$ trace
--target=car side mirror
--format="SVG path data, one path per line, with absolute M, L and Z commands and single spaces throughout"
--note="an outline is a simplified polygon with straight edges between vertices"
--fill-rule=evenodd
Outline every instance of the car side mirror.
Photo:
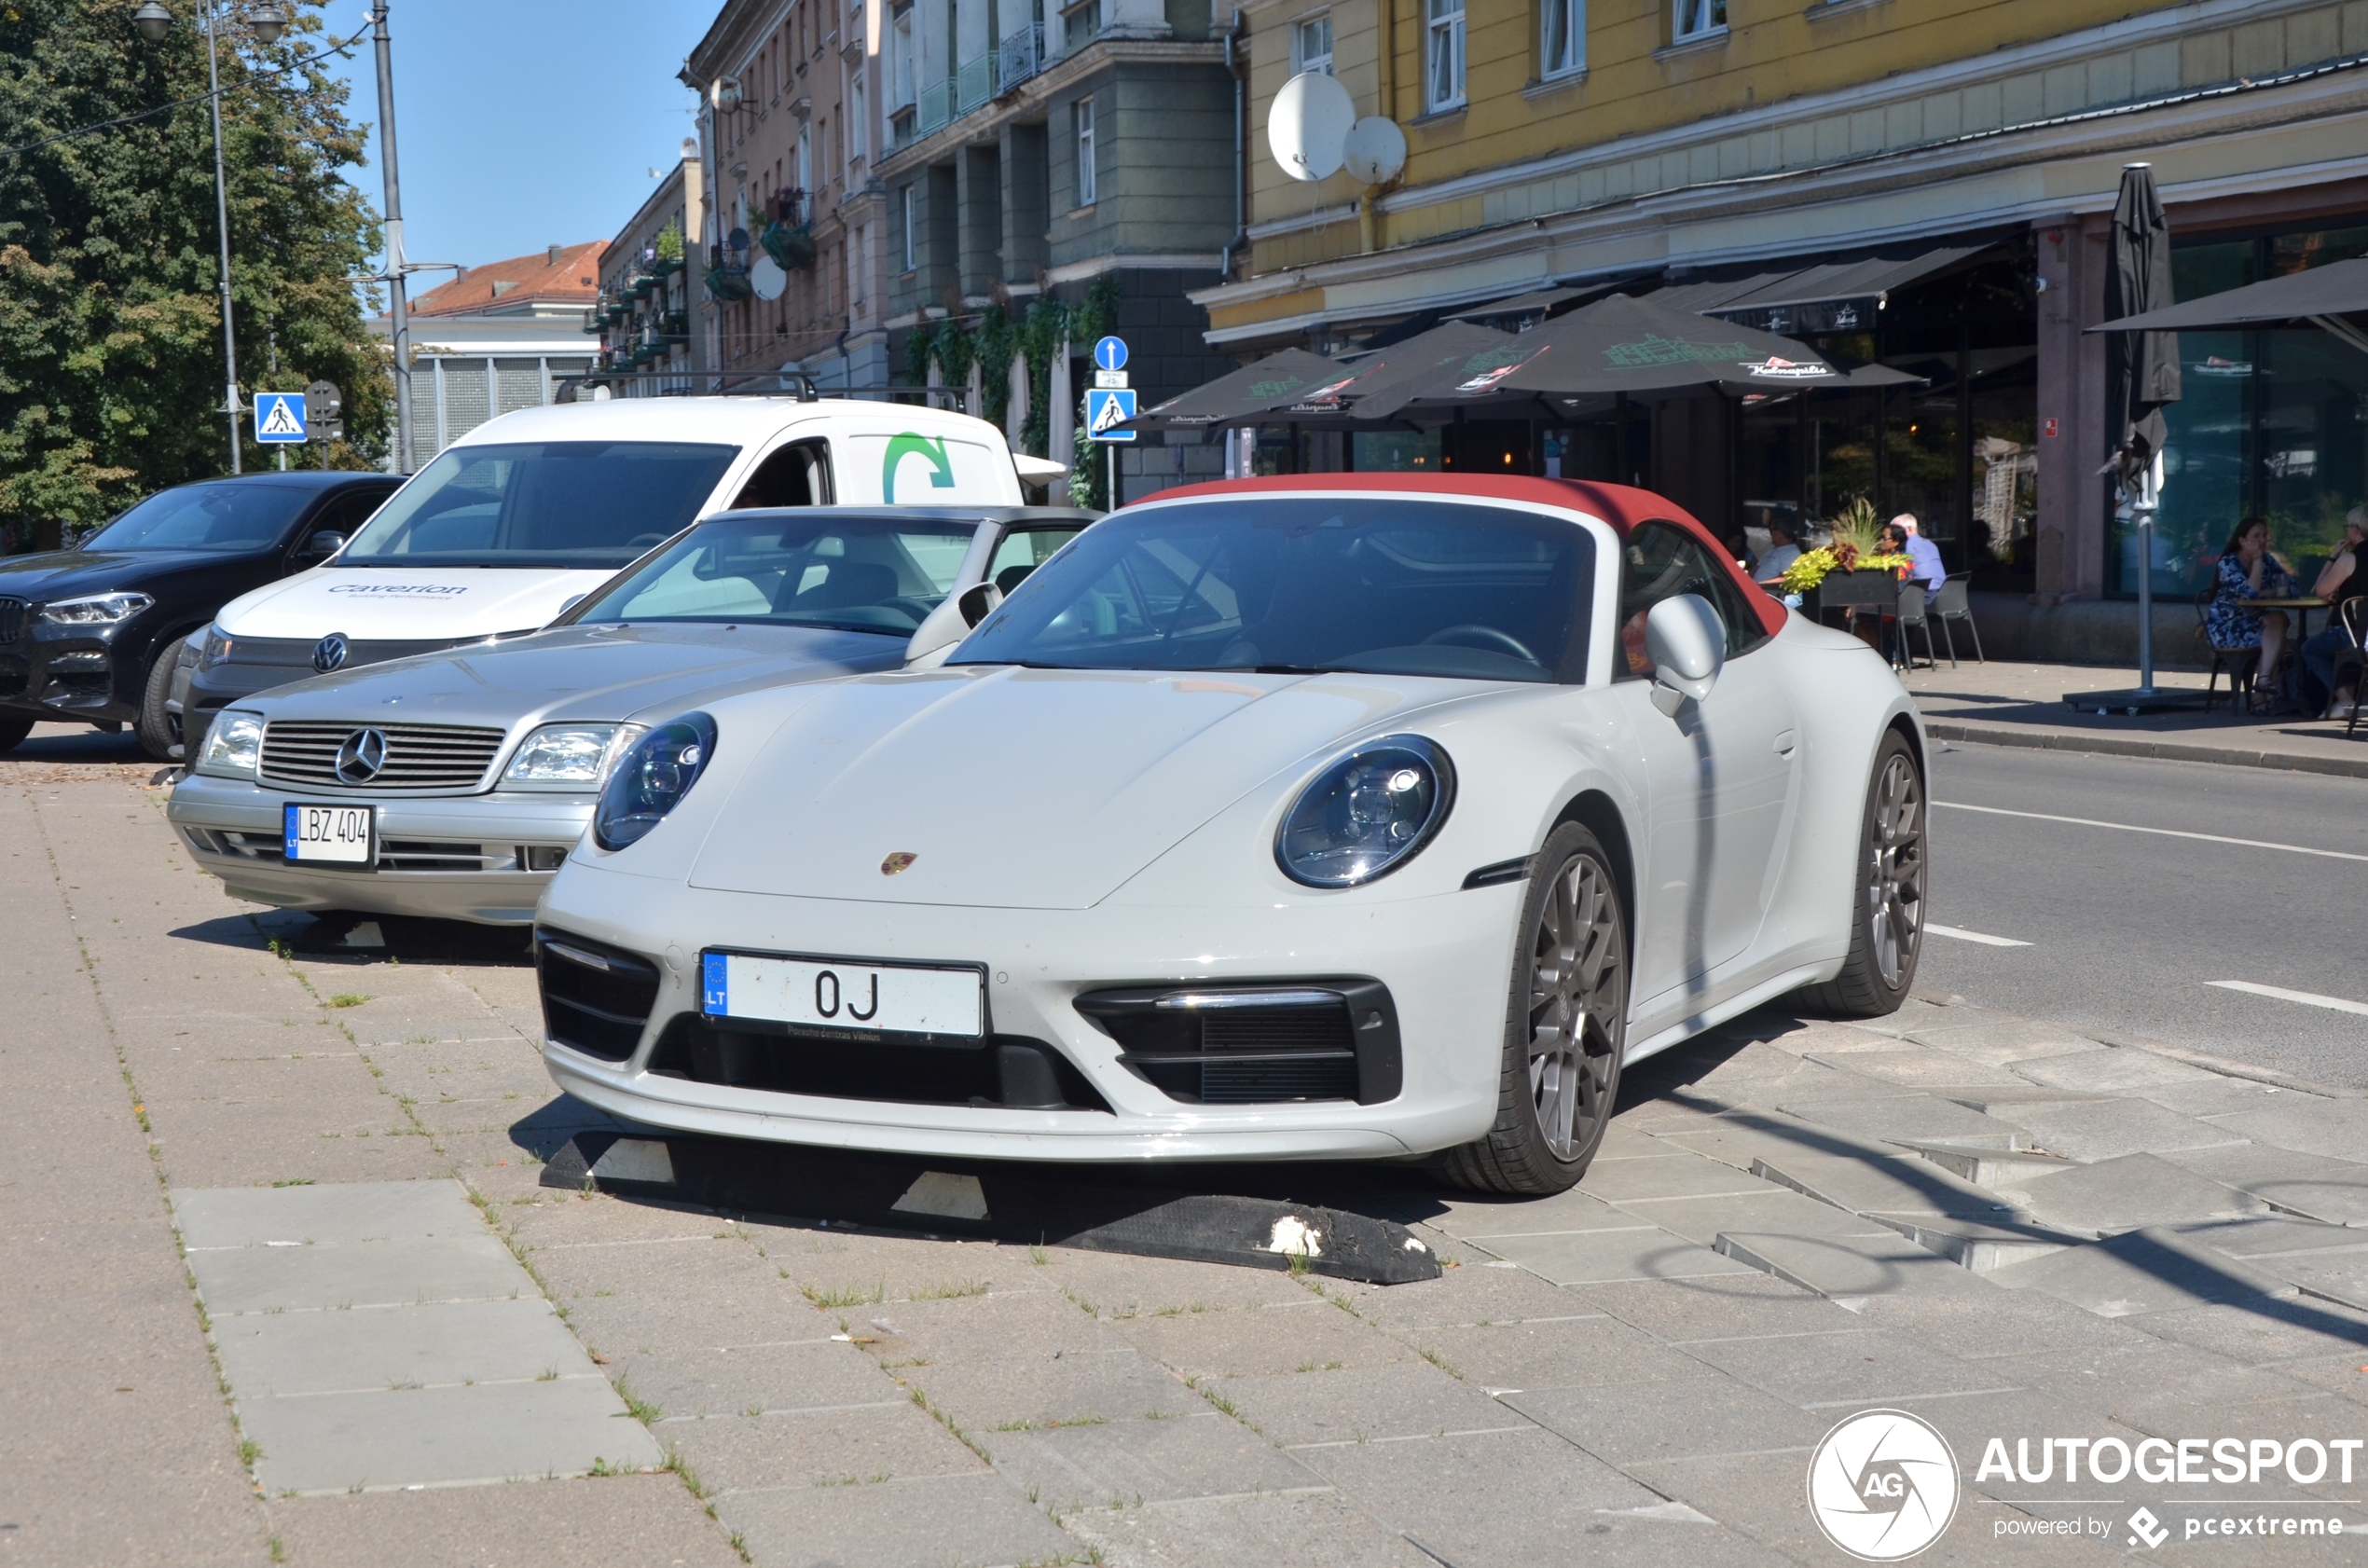
M 992 583 L 980 582 L 944 599 L 926 617 L 909 640 L 905 656 L 907 667 L 936 667 L 965 637 L 1003 601 L 1002 592 Z
M 1687 699 L 1700 702 L 1708 696 L 1723 667 L 1726 651 L 1725 628 L 1714 608 L 1699 595 L 1681 593 L 1653 605 L 1646 617 L 1645 650 L 1654 670 L 1653 705 L 1673 719 Z
M 347 535 L 333 530 L 320 530 L 309 536 L 299 553 L 299 558 L 313 562 L 326 560 L 342 549 L 347 541 Z

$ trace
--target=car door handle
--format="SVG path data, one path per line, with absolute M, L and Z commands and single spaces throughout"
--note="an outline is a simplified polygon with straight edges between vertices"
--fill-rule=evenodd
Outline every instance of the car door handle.
M 1795 731 L 1788 729 L 1778 734 L 1774 739 L 1773 748 L 1776 752 L 1789 760 L 1797 750 L 1797 735 Z

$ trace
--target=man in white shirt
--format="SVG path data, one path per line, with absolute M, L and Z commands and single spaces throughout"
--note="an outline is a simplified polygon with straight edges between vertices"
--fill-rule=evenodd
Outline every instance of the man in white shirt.
M 1921 534 L 1918 519 L 1911 513 L 1904 513 L 1892 519 L 1893 526 L 1901 532 L 1906 542 L 1906 551 L 1912 564 L 1908 579 L 1925 582 L 1927 605 L 1936 600 L 1947 573 L 1938 547 Z
M 1801 555 L 1790 523 L 1779 516 L 1771 516 L 1767 526 L 1772 546 L 1760 558 L 1754 575 L 1755 581 L 1769 585 L 1775 584 Z

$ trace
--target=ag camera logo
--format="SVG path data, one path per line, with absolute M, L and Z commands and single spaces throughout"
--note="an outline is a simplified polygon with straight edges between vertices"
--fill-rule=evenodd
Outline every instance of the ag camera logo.
M 1959 1471 L 1950 1447 L 1937 1430 L 1917 1416 L 1899 1410 L 1877 1410 L 1851 1417 L 1831 1429 L 1813 1452 L 1808 1472 L 1808 1499 L 1812 1517 L 1832 1544 L 1852 1557 L 1870 1562 L 1894 1562 L 1915 1556 L 1937 1540 L 1952 1520 L 1960 1500 Z

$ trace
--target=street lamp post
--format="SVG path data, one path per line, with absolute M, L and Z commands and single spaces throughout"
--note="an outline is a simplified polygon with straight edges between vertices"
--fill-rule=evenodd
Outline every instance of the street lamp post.
M 397 160 L 390 38 L 386 0 L 375 0 L 370 15 L 373 27 L 379 99 L 384 193 L 383 221 L 397 433 L 397 471 L 408 474 L 412 467 L 409 335 L 407 322 L 406 268 Z
M 210 109 L 216 191 L 222 326 L 226 357 L 225 412 L 228 426 L 230 473 L 235 475 L 242 472 L 239 424 L 245 411 L 239 393 L 226 179 L 221 116 L 215 16 L 218 0 L 200 0 L 208 52 Z M 152 0 L 134 13 L 135 27 L 149 43 L 160 42 L 171 30 L 171 13 Z M 287 15 L 275 5 L 265 4 L 249 13 L 250 25 L 265 45 L 277 41 L 287 25 Z

